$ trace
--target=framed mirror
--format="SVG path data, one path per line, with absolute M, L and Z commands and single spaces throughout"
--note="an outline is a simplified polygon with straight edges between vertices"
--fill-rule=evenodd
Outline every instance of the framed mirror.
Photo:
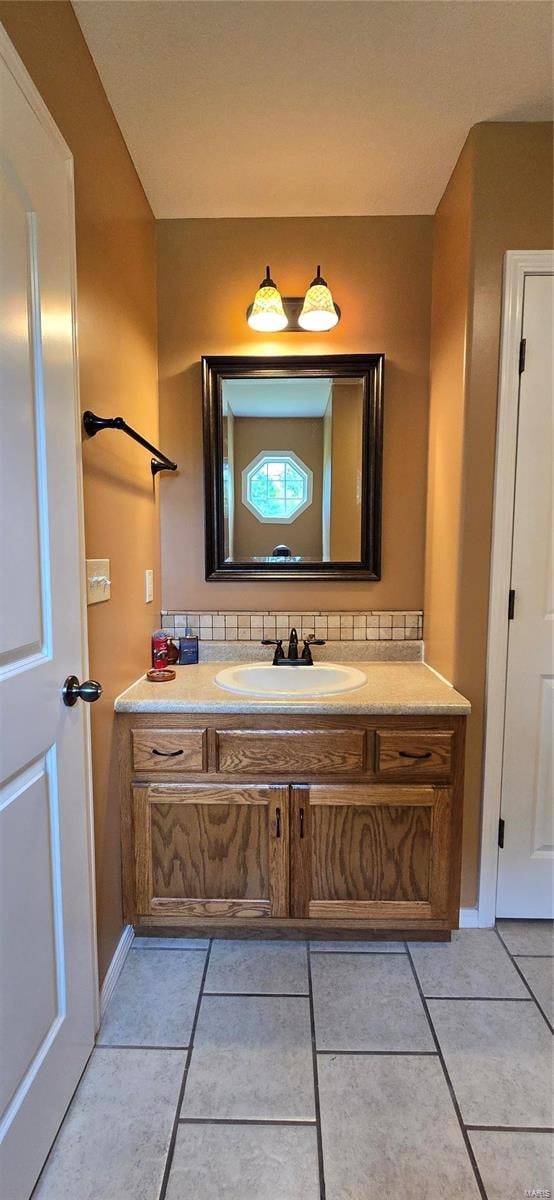
M 311 357 L 203 357 L 203 391 L 207 580 L 282 579 L 380 579 L 384 354 Z

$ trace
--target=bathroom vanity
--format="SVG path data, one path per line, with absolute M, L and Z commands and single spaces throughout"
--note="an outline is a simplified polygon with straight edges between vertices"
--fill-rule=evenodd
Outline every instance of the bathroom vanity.
M 294 702 L 239 696 L 224 691 L 213 682 L 221 663 L 178 668 L 176 680 L 161 685 L 140 680 L 116 700 L 119 763 L 121 774 L 121 819 L 125 918 L 136 927 L 206 936 L 399 937 L 446 939 L 458 924 L 465 726 L 470 704 L 421 663 L 356 663 L 367 675 L 367 684 L 350 693 Z

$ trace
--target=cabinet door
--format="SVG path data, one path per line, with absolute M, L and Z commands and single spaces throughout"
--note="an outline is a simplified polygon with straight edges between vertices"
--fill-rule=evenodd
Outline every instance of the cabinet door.
M 292 916 L 299 918 L 385 920 L 399 924 L 408 919 L 443 919 L 448 917 L 448 899 L 452 793 L 448 788 L 425 786 L 376 786 L 362 784 L 300 787 L 292 789 L 291 826 L 291 891 Z
M 288 915 L 289 848 L 288 843 L 288 788 L 277 786 L 174 784 L 151 784 L 133 787 L 136 898 L 138 915 L 213 917 L 284 917 Z

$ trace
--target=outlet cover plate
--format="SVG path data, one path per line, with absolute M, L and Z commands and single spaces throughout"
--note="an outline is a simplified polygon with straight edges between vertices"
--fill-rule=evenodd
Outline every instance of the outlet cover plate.
M 87 577 L 87 604 L 90 605 L 109 600 L 111 596 L 110 559 L 86 559 Z
M 153 602 L 153 578 L 154 574 L 153 569 L 145 569 L 145 602 L 149 603 Z

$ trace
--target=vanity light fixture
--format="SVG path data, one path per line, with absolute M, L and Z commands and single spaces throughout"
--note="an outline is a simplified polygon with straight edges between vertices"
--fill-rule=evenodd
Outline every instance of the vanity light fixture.
M 316 275 L 306 293 L 302 310 L 298 318 L 298 323 L 306 331 L 328 331 L 336 325 L 340 318 L 340 311 L 334 303 L 332 295 L 326 281 L 321 275 L 321 269 L 318 264 Z
M 265 278 L 261 282 L 253 302 L 247 310 L 247 320 L 250 327 L 259 332 L 278 332 L 284 330 L 288 324 L 288 319 L 285 313 L 281 296 L 270 275 L 270 269 L 267 265 Z
M 267 265 L 265 278 L 261 282 L 252 304 L 248 308 L 246 314 L 248 325 L 257 332 L 268 333 L 285 331 L 291 333 L 314 332 L 327 332 L 337 325 L 341 317 L 341 310 L 334 301 L 326 280 L 322 278 L 320 266 L 304 297 L 292 296 L 281 296 L 270 275 L 270 269 Z

